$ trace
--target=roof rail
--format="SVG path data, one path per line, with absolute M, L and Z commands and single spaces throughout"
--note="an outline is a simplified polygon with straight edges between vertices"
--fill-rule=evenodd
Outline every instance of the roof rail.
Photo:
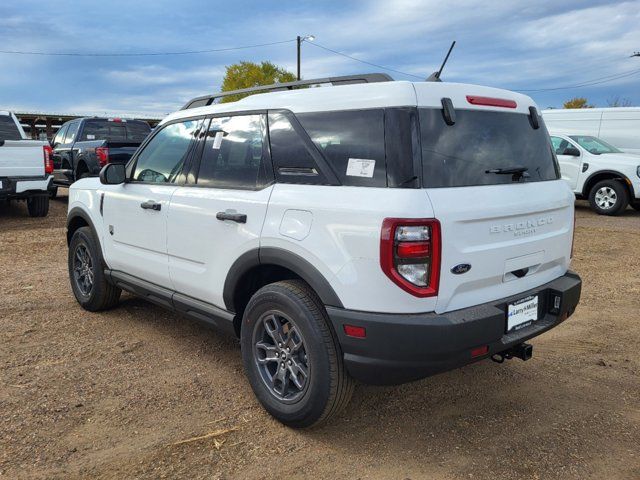
M 334 86 L 364 83 L 372 83 L 393 81 L 393 78 L 384 73 L 370 73 L 372 74 L 353 75 L 304 80 L 253 87 L 231 91 L 220 92 L 212 95 L 206 95 L 194 98 L 184 105 L 181 110 L 206 106 L 216 103 L 216 100 L 232 95 L 262 93 L 273 91 L 291 90 L 305 86 L 324 84 L 330 84 Z

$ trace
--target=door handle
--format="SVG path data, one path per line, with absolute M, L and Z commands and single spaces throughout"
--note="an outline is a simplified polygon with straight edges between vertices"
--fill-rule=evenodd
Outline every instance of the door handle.
M 233 221 L 239 223 L 246 223 L 247 219 L 247 215 L 246 214 L 226 212 L 219 212 L 215 215 L 217 219 L 222 221 L 227 220 Z
M 148 209 L 156 211 L 160 211 L 161 209 L 161 204 L 156 202 L 152 200 L 148 200 L 146 201 L 141 203 L 140 206 L 143 209 Z

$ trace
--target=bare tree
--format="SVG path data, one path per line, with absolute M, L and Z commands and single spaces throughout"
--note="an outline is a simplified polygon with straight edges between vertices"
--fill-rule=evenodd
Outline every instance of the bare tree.
M 607 105 L 614 108 L 621 107 L 627 107 L 632 106 L 632 101 L 628 98 L 621 98 L 617 95 L 610 97 L 607 101 Z

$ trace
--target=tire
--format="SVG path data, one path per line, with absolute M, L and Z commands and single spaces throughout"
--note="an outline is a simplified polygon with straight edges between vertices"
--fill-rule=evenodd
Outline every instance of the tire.
M 52 199 L 56 199 L 58 194 L 58 187 L 54 187 L 49 190 L 49 198 Z
M 47 216 L 49 209 L 49 195 L 39 195 L 37 196 L 29 197 L 27 200 L 27 204 L 28 212 L 31 217 L 43 217 Z
M 287 280 L 267 285 L 254 294 L 244 312 L 241 330 L 241 340 L 242 354 L 245 371 L 255 395 L 263 406 L 271 415 L 284 424 L 294 428 L 305 428 L 321 424 L 340 412 L 348 403 L 352 395 L 354 384 L 344 365 L 341 349 L 336 336 L 332 329 L 325 309 L 317 294 L 305 283 L 299 280 Z M 280 348 L 276 339 L 282 339 Z
M 592 209 L 597 213 L 601 215 L 607 215 L 611 216 L 621 214 L 626 208 L 629 201 L 627 189 L 620 181 L 614 180 L 604 180 L 594 185 L 589 195 L 589 202 Z
M 90 176 L 89 172 L 85 171 L 83 171 L 77 175 L 76 176 L 76 181 L 79 180 L 90 177 Z
M 108 309 L 114 307 L 118 302 L 122 291 L 108 282 L 104 272 L 104 264 L 99 245 L 90 227 L 81 227 L 73 235 L 69 246 L 68 257 L 68 267 L 70 283 L 75 297 L 79 304 L 86 310 L 94 312 Z
M 636 210 L 636 211 L 640 211 L 640 202 L 635 203 L 631 204 L 632 208 Z

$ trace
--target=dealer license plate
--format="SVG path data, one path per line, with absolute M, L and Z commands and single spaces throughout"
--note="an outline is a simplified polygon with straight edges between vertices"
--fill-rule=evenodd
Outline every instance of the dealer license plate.
M 534 321 L 538 320 L 538 295 L 530 296 L 511 303 L 508 305 L 507 318 L 507 332 L 518 330 L 527 326 L 531 325 Z

